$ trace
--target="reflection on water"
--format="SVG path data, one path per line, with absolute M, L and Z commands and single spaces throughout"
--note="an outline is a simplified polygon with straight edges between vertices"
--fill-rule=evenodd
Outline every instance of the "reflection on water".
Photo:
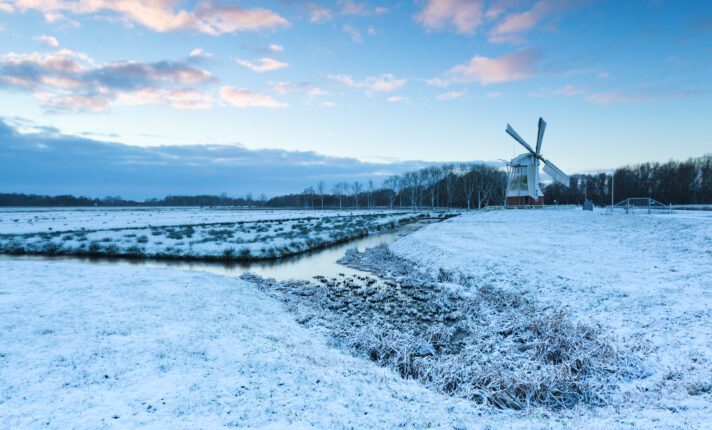
M 390 243 L 434 221 L 432 220 L 422 220 L 398 228 L 394 230 L 368 236 L 348 242 L 329 247 L 275 260 L 265 261 L 228 263 L 210 262 L 196 262 L 116 259 L 58 256 L 60 257 L 34 256 L 0 256 L 4 260 L 34 260 L 81 261 L 93 264 L 128 265 L 138 265 L 148 267 L 169 267 L 175 269 L 204 271 L 227 276 L 238 277 L 244 273 L 251 272 L 267 278 L 274 278 L 278 280 L 297 279 L 310 279 L 318 275 L 330 278 L 345 276 L 365 276 L 363 272 L 340 265 L 336 261 L 342 257 L 347 249 L 355 247 L 362 251 L 367 248 Z

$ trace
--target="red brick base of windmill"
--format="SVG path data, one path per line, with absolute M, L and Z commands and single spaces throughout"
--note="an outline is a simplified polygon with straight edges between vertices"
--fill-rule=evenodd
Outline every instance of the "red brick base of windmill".
M 544 199 L 542 195 L 536 200 L 530 196 L 511 196 L 506 198 L 506 206 L 542 206 L 544 203 Z

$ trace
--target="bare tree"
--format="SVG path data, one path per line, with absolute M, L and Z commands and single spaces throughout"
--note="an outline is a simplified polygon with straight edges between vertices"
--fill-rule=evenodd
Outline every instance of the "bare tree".
M 419 172 L 408 172 L 403 175 L 402 180 L 404 190 L 407 192 L 409 200 L 410 205 L 414 210 L 418 206 L 418 202 L 420 182 L 420 176 Z
M 313 187 L 309 186 L 311 187 L 306 188 L 303 192 L 305 208 L 310 208 L 308 207 L 313 206 L 313 204 L 312 200 L 315 193 Z
M 341 182 L 336 184 L 332 187 L 332 190 L 333 194 L 337 197 L 339 204 L 339 208 L 341 211 L 342 207 L 343 198 L 348 189 L 348 184 L 344 183 L 345 182 Z
M 324 196 L 326 188 L 324 181 L 319 181 L 316 189 L 318 193 L 320 198 L 321 208 L 323 211 L 324 207 Z
M 465 199 L 468 211 L 471 209 L 472 197 L 475 191 L 478 189 L 479 173 L 473 165 L 462 164 L 460 167 L 462 178 L 463 195 Z
M 383 187 L 386 191 L 388 202 L 389 208 L 393 210 L 394 203 L 396 199 L 400 193 L 400 189 L 401 181 L 399 176 L 393 175 L 386 179 L 383 184 Z
M 352 193 L 354 197 L 355 205 L 356 209 L 360 208 L 359 207 L 359 195 L 363 189 L 363 185 L 360 182 L 356 181 L 352 183 L 351 188 Z
M 441 169 L 444 180 L 444 184 L 446 196 L 446 207 L 452 207 L 453 196 L 455 189 L 457 178 L 454 172 L 454 165 L 443 165 Z
M 435 209 L 436 203 L 437 189 L 437 185 L 440 179 L 440 168 L 432 166 L 422 170 L 422 175 L 424 182 L 424 186 L 429 190 L 431 203 L 431 208 Z
M 367 195 L 367 205 L 370 210 L 373 206 L 373 201 L 375 188 L 373 180 L 369 180 L 368 182 Z

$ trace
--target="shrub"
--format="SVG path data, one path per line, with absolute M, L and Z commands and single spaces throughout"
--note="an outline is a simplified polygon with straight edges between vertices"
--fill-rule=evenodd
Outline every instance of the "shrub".
M 91 241 L 88 247 L 88 252 L 91 254 L 96 254 L 100 252 L 101 248 L 100 244 L 98 242 L 94 241 Z
M 234 259 L 235 255 L 235 250 L 232 248 L 225 248 L 223 252 L 223 259 L 227 261 L 230 261 Z

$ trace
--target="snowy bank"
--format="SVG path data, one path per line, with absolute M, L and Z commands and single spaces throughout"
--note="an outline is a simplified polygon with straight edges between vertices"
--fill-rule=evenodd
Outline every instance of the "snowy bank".
M 250 283 L 209 274 L 187 271 L 59 262 L 0 261 L 0 327 L 0 428 L 96 429 L 101 428 L 143 429 L 250 428 L 256 429 L 439 428 L 483 429 L 492 426 L 499 428 L 562 428 L 561 424 L 544 415 L 529 416 L 487 412 L 472 403 L 434 394 L 415 382 L 403 380 L 393 372 L 330 348 L 322 334 L 298 325 L 280 303 L 266 296 Z
M 194 260 L 244 261 L 278 258 L 324 247 L 395 227 L 428 216 L 448 216 L 448 213 L 402 212 L 386 212 L 372 213 L 367 212 L 347 215 L 315 216 L 283 219 L 257 218 L 251 221 L 156 226 L 150 225 L 150 219 L 145 219 L 142 227 L 102 229 L 94 230 L 84 228 L 68 231 L 57 230 L 18 234 L 0 234 L 0 253 L 16 255 L 70 255 L 102 257 L 151 258 Z M 262 216 L 270 216 L 266 211 Z
M 712 414 L 712 215 L 705 213 L 673 215 L 613 215 L 575 210 L 514 210 L 469 214 L 423 228 L 391 245 L 393 252 L 426 270 L 451 274 L 456 278 L 472 280 L 475 284 L 509 291 L 546 306 L 563 307 L 582 322 L 599 322 L 618 336 L 622 344 L 640 346 L 651 374 L 621 387 L 624 405 L 640 417 L 666 410 L 674 411 L 683 422 L 701 425 L 699 420 Z
M 26 208 L 0 208 L 0 234 L 32 233 L 58 231 L 113 229 L 151 226 L 192 225 L 196 224 L 250 222 L 264 220 L 284 220 L 300 218 L 315 218 L 339 216 L 362 215 L 372 213 L 397 213 L 401 211 L 375 210 L 304 210 L 282 209 L 251 209 L 227 207 L 173 207 L 113 208 L 109 207 L 85 208 L 40 208 L 28 207 Z

